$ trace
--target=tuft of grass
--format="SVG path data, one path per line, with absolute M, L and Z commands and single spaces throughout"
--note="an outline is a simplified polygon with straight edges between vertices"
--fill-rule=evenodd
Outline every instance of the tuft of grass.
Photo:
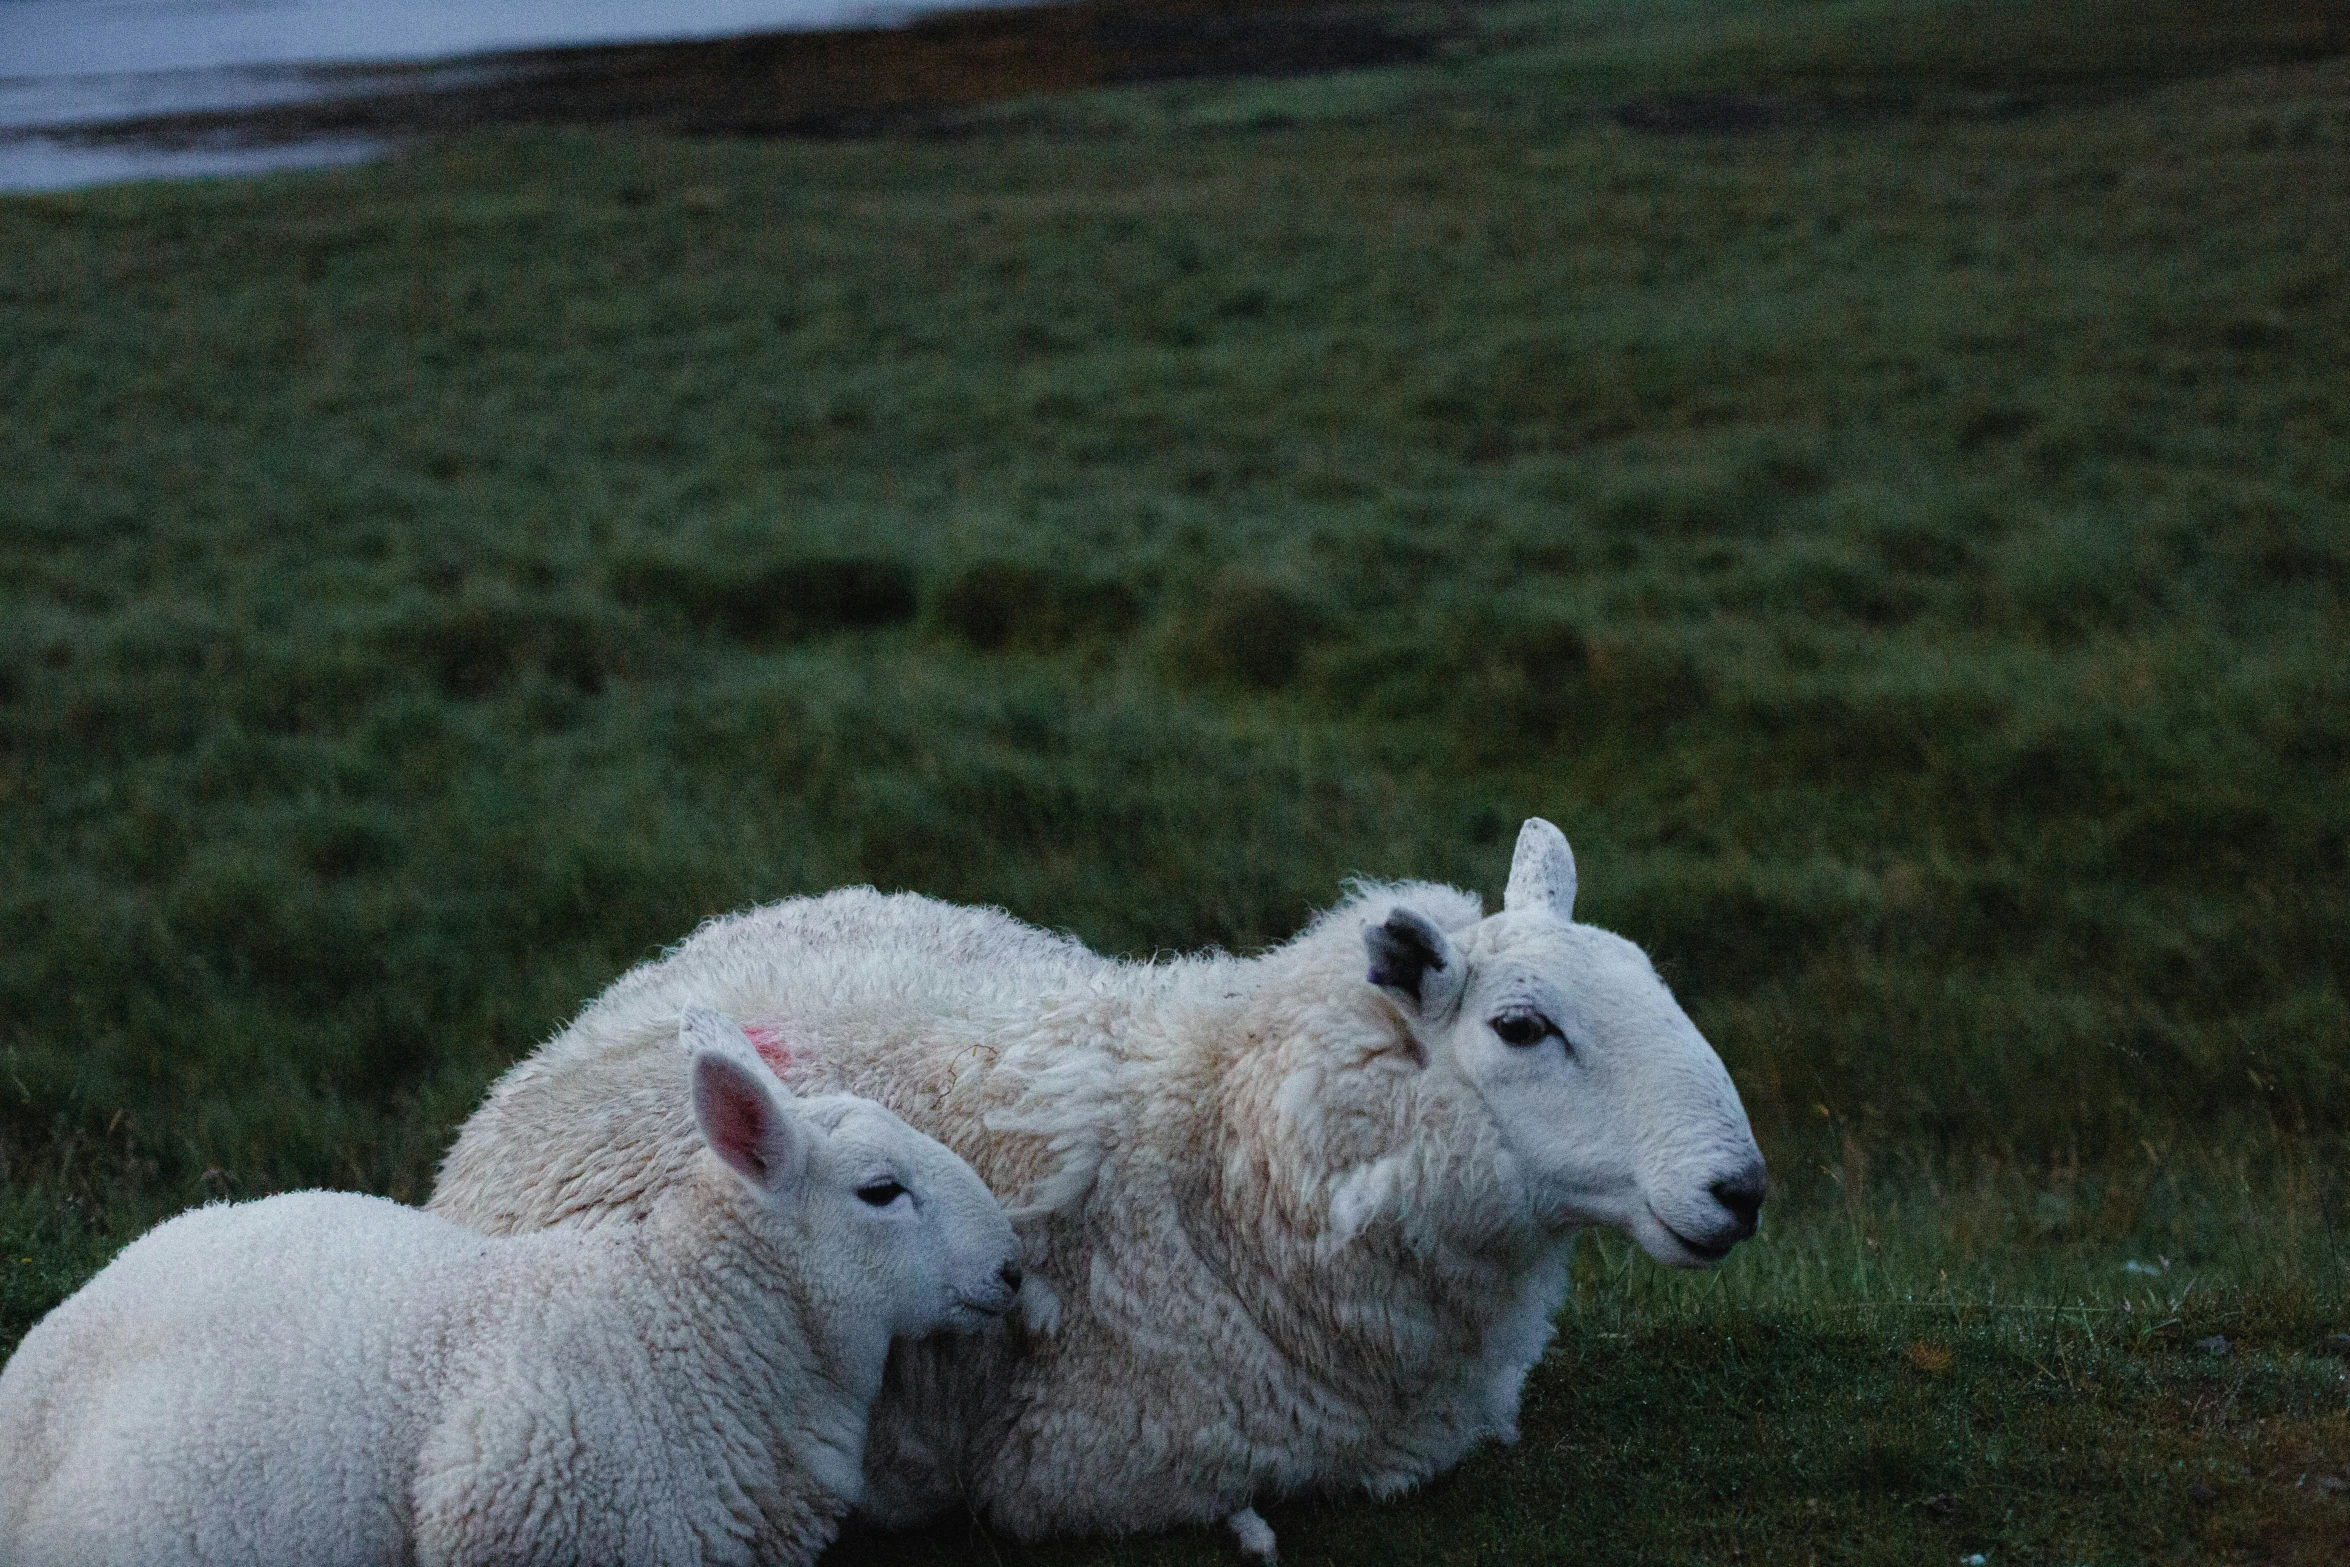
M 1143 603 L 1134 588 L 1113 578 L 1095 578 L 1060 567 L 986 559 L 955 572 L 938 590 L 933 615 L 937 624 L 981 652 L 1059 653 L 1072 647 L 1115 640 L 1132 632 L 1143 617 Z
M 1217 576 L 1168 627 L 1170 660 L 1178 676 L 1213 686 L 1222 684 L 1270 692 L 1297 679 L 1314 644 L 1327 636 L 1327 617 L 1311 599 L 1291 586 L 1236 567 Z

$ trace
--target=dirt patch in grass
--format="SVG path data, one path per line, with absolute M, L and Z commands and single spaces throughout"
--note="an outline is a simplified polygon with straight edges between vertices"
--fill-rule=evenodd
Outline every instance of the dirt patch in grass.
M 914 573 L 900 563 L 860 557 L 817 557 L 778 561 L 695 560 L 651 556 L 619 562 L 612 574 L 613 592 L 623 603 L 671 611 L 690 625 L 715 628 L 739 640 L 756 643 L 785 641 L 832 632 L 894 625 L 914 618 L 917 603 Z

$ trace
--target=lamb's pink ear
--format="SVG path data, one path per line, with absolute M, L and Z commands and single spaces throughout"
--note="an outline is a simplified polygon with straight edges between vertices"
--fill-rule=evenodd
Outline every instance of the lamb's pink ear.
M 692 1051 L 692 1099 L 697 1125 L 712 1150 L 748 1182 L 764 1190 L 779 1190 L 797 1178 L 807 1158 L 807 1132 L 790 1109 L 791 1093 L 758 1058 L 738 1027 L 720 1014 L 697 1008 L 681 1021 L 681 1039 Z
M 725 1051 L 704 1051 L 693 1062 L 693 1103 L 698 1126 L 710 1147 L 748 1182 L 764 1190 L 779 1190 L 797 1177 L 804 1159 L 806 1134 L 775 1093 L 773 1078 Z

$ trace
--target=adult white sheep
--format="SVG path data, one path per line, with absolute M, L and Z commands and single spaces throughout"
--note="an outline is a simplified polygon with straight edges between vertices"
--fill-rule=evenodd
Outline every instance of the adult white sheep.
M 677 1178 L 691 1133 L 672 1109 L 675 1061 L 654 1043 L 682 1005 L 707 1002 L 735 1012 L 788 1080 L 872 1094 L 961 1152 L 1014 1208 L 1031 1264 L 1024 1322 L 958 1344 L 902 1347 L 876 1409 L 863 1510 L 898 1524 L 965 1502 L 1014 1535 L 1134 1531 L 1223 1518 L 1253 1555 L 1273 1554 L 1256 1501 L 1306 1488 L 1396 1492 L 1449 1466 L 1484 1436 L 1513 1437 L 1521 1383 L 1549 1340 L 1577 1230 L 1615 1224 L 1671 1266 L 1711 1264 L 1754 1230 L 1765 1169 L 1728 1074 L 1635 945 L 1571 919 L 1575 864 L 1557 828 L 1535 819 L 1521 833 L 1502 912 L 1485 918 L 1473 895 L 1430 884 L 1366 885 L 1288 944 L 1247 961 L 1219 955 L 1140 964 L 1114 962 L 1001 915 L 858 888 L 715 920 L 667 956 L 630 973 L 492 1090 L 445 1162 L 433 1209 L 490 1231 L 520 1230 L 641 1207 Z
M 28 1334 L 0 1378 L 0 1559 L 14 1567 L 127 1564 L 789 1563 L 812 1563 L 859 1491 L 868 1418 L 892 1336 L 976 1325 L 1011 1308 L 1018 1282 L 1018 1242 L 997 1203 L 967 1165 L 875 1104 L 845 1096 L 794 1101 L 730 1021 L 701 1010 L 668 1024 L 703 1154 L 633 1223 L 494 1239 L 378 1198 L 311 1191 L 185 1214 L 143 1237 Z

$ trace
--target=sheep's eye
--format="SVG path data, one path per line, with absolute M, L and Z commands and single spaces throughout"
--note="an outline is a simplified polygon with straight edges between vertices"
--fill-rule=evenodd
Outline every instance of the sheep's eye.
M 1513 1008 L 1493 1017 L 1490 1026 L 1504 1043 L 1517 1048 L 1530 1047 L 1558 1032 L 1554 1024 L 1540 1012 L 1527 1008 Z
M 877 1208 L 887 1207 L 900 1197 L 906 1195 L 906 1189 L 899 1183 L 893 1180 L 879 1180 L 856 1189 L 858 1197 L 867 1204 Z

